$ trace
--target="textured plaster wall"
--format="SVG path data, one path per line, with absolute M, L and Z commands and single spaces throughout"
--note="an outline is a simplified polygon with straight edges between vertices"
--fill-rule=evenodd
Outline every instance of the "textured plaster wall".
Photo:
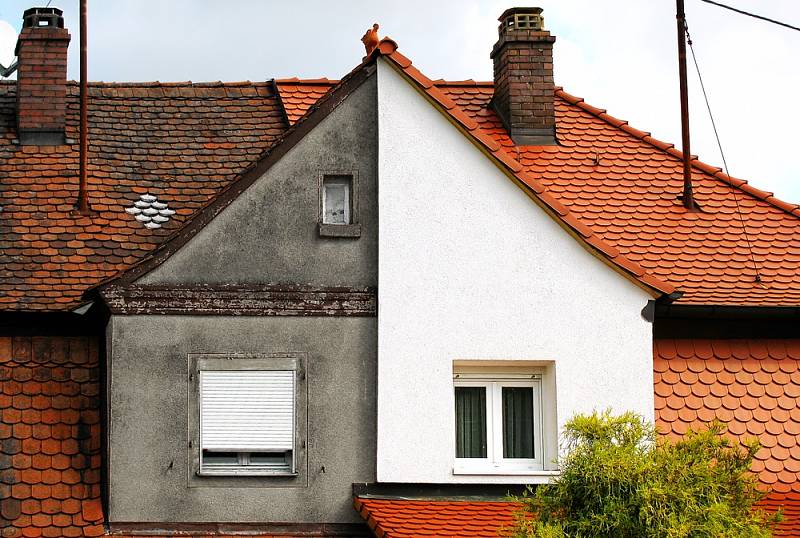
M 351 483 L 375 481 L 376 379 L 377 322 L 376 318 L 306 317 L 113 316 L 109 328 L 110 470 L 110 522 L 362 522 L 352 507 Z M 374 286 L 377 282 L 377 167 L 376 83 L 373 75 L 273 167 L 161 267 L 140 280 L 138 284 L 247 283 L 284 283 L 357 286 Z M 189 353 L 278 353 L 307 352 L 308 416 L 308 485 L 301 479 L 287 486 L 264 478 L 260 487 L 233 487 L 216 485 L 190 487 L 188 478 L 187 363 Z M 359 210 L 362 233 L 359 239 L 319 238 L 317 231 L 319 173 L 358 171 Z
M 181 249 L 158 268 L 139 280 L 140 284 L 202 283 L 209 284 L 250 283 L 301 283 L 326 285 L 375 286 L 376 282 L 375 260 L 377 244 L 377 207 L 375 203 L 377 183 L 376 158 L 376 85 L 374 75 L 360 87 L 254 184 Z M 318 181 L 320 173 L 358 172 L 358 211 L 363 235 L 357 240 L 319 238 L 317 230 L 319 203 Z
M 452 371 L 454 360 L 505 360 L 553 361 L 557 418 L 559 425 L 575 413 L 607 408 L 636 411 L 652 420 L 653 410 L 651 325 L 639 314 L 650 296 L 590 254 L 523 193 L 394 70 L 381 59 L 378 70 L 379 208 L 380 220 L 379 257 L 378 374 L 378 480 L 388 482 L 534 482 L 543 478 L 512 476 L 454 476 L 454 407 Z
M 113 321 L 113 352 L 110 375 L 110 522 L 361 522 L 352 507 L 351 483 L 375 481 L 375 318 L 239 318 L 176 316 L 116 316 Z M 290 351 L 307 352 L 308 418 L 308 486 L 302 483 L 273 488 L 268 477 L 258 487 L 230 487 L 188 487 L 188 403 L 187 362 L 189 353 L 277 353 Z

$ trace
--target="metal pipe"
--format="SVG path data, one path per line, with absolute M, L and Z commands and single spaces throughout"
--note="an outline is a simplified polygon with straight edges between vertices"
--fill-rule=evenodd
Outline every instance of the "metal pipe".
M 683 190 L 682 201 L 685 208 L 689 210 L 696 209 L 693 196 L 691 168 L 690 131 L 689 122 L 687 77 L 686 56 L 684 0 L 676 0 L 677 14 L 676 12 L 677 26 L 679 71 L 682 136 L 683 168 Z
M 88 89 L 87 66 L 87 0 L 80 0 L 80 164 L 79 191 L 77 208 L 80 213 L 87 214 L 89 210 L 87 187 L 88 165 Z

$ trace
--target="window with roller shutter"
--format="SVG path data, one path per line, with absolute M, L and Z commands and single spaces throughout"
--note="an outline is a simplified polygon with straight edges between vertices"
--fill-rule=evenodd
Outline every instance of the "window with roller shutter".
M 199 480 L 211 480 L 215 478 L 256 477 L 294 479 L 304 474 L 306 406 L 305 354 L 299 353 L 281 353 L 256 355 L 190 355 L 190 390 L 189 413 L 191 461 L 190 475 Z

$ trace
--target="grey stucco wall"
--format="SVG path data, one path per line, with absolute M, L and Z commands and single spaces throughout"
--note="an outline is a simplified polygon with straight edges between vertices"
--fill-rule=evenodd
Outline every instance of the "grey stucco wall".
M 110 376 L 110 522 L 360 522 L 352 506 L 351 483 L 375 481 L 376 322 L 375 318 L 242 318 L 175 316 L 120 316 L 113 319 L 113 353 Z M 290 351 L 307 353 L 308 417 L 308 486 L 271 487 L 268 478 L 258 479 L 263 487 L 188 487 L 188 392 L 187 365 L 189 353 L 277 353 Z
M 111 523 L 136 522 L 298 522 L 361 523 L 352 506 L 351 483 L 375 481 L 377 320 L 373 318 L 333 317 L 152 316 L 113 316 L 110 322 L 108 374 L 109 422 L 109 519 Z M 253 185 L 162 266 L 139 280 L 138 284 L 253 284 L 276 283 L 357 286 L 377 286 L 377 176 L 376 84 L 372 76 Z M 187 364 L 191 353 L 276 353 L 307 352 L 308 421 L 307 478 L 288 485 L 266 478 L 231 486 L 209 481 L 207 487 L 189 479 L 188 392 Z M 319 238 L 317 230 L 319 201 L 318 184 L 320 173 L 348 172 L 357 171 L 361 238 Z
M 139 280 L 140 284 L 202 283 L 209 284 L 252 283 L 301 283 L 327 285 L 375 286 L 377 282 L 377 154 L 376 77 L 372 76 L 263 176 L 201 231 L 187 244 L 159 267 Z M 358 240 L 319 238 L 317 230 L 319 203 L 318 185 L 320 173 L 357 171 L 358 211 L 363 234 Z

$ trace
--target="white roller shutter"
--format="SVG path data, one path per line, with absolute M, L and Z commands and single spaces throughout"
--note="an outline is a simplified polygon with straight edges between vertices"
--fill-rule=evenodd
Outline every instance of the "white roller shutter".
M 201 371 L 199 375 L 201 408 L 201 444 L 203 450 L 240 452 L 279 452 L 293 449 L 294 429 L 295 373 L 291 371 Z

